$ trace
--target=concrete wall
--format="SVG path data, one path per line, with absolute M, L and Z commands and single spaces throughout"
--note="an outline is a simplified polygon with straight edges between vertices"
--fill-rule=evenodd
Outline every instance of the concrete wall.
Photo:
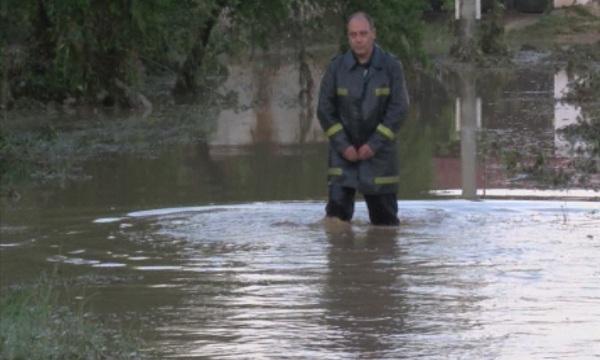
M 216 131 L 208 142 L 213 146 L 242 146 L 260 143 L 270 143 L 284 145 L 312 142 L 324 142 L 325 138 L 316 117 L 315 111 L 320 80 L 329 58 L 313 60 L 308 64 L 313 85 L 311 89 L 303 89 L 310 94 L 310 104 L 301 104 L 299 98 L 302 88 L 300 81 L 299 63 L 293 58 L 277 60 L 262 58 L 240 64 L 230 65 L 229 70 L 229 78 L 223 86 L 222 92 L 235 91 L 238 96 L 238 109 L 223 109 L 218 118 Z M 311 109 L 307 113 L 306 108 Z
M 570 6 L 575 5 L 585 5 L 590 4 L 595 0 L 553 0 L 553 4 L 554 8 L 557 8 Z

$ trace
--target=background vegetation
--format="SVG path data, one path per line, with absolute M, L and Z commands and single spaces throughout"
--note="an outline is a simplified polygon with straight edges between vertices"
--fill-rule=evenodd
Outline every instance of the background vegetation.
M 343 39 L 343 19 L 352 12 L 361 9 L 369 12 L 377 19 L 381 43 L 408 62 L 424 57 L 421 45 L 421 14 L 425 7 L 424 0 L 385 0 L 370 2 L 354 0 L 267 0 L 261 1 L 217 0 L 4 0 L 0 18 L 3 74 L 6 86 L 3 93 L 6 104 L 24 96 L 42 101 L 73 102 L 81 101 L 114 105 L 136 106 L 140 102 L 139 91 L 149 73 L 168 72 L 178 75 L 171 91 L 180 96 L 200 93 L 207 79 L 223 70 L 214 64 L 218 55 L 235 53 L 241 49 L 266 48 L 277 39 L 291 38 L 296 47 L 310 46 L 311 39 Z

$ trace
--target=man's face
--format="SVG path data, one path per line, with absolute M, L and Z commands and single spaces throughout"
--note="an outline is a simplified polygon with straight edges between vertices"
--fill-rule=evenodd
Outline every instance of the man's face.
M 352 50 L 359 58 L 369 56 L 373 48 L 375 39 L 376 37 L 375 30 L 371 28 L 368 21 L 361 17 L 355 17 L 348 23 L 347 32 L 349 43 Z

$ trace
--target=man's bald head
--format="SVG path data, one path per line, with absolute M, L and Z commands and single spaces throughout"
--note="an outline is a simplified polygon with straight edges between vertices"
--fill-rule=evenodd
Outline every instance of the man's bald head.
M 347 20 L 347 26 L 352 20 L 357 19 L 362 19 L 367 21 L 371 30 L 375 30 L 375 26 L 374 21 L 371 16 L 367 14 L 368 13 L 362 11 L 358 11 L 350 15 Z
M 347 34 L 350 47 L 357 59 L 361 63 L 366 63 L 370 58 L 374 48 L 374 44 L 376 37 L 375 27 L 373 21 L 369 15 L 363 12 L 357 12 L 348 17 L 347 30 Z

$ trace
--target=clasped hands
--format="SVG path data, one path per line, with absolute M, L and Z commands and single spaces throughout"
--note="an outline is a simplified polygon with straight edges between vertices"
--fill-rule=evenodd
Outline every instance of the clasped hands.
M 342 156 L 347 160 L 351 162 L 356 162 L 360 160 L 365 160 L 369 159 L 373 157 L 375 153 L 368 144 L 364 144 L 357 149 L 353 146 L 349 146 L 343 151 Z

